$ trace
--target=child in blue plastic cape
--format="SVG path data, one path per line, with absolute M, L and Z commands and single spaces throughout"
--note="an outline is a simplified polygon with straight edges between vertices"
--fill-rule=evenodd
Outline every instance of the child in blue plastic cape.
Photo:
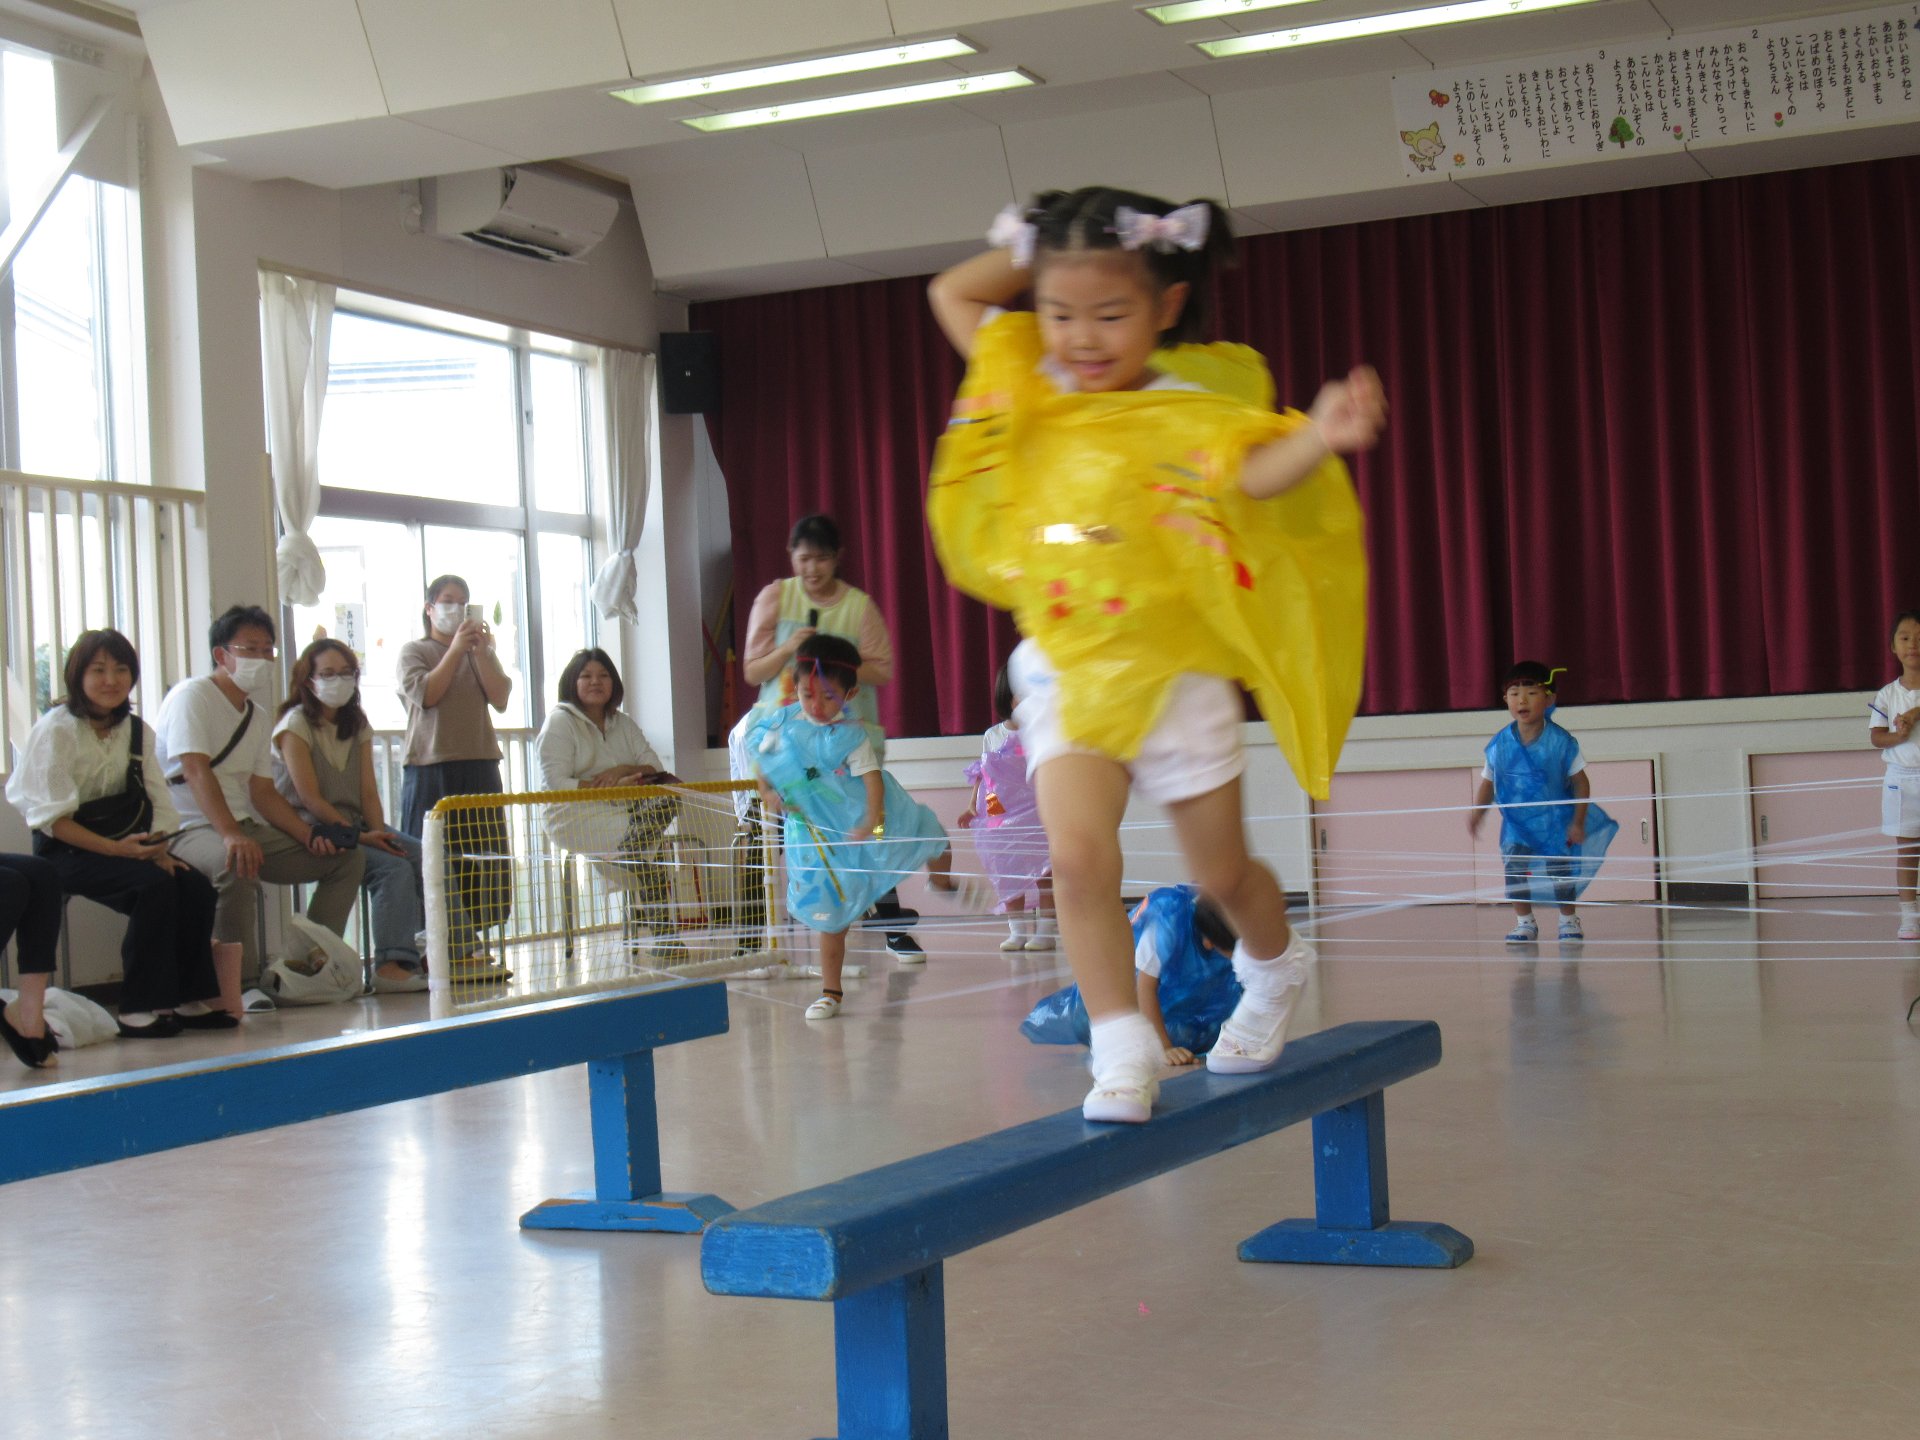
M 925 864 L 937 889 L 953 890 L 948 840 L 940 821 L 879 767 L 864 728 L 845 708 L 856 691 L 860 652 L 844 638 L 815 633 L 796 652 L 798 702 L 755 713 L 746 734 L 746 752 L 753 764 L 767 815 L 783 814 L 788 910 L 794 919 L 818 933 L 823 993 L 806 1011 L 807 1019 L 831 1019 L 840 1012 L 847 929 L 901 880 Z M 901 964 L 924 963 L 924 955 L 902 957 Z
M 1213 1047 L 1220 1029 L 1240 997 L 1241 989 L 1233 974 L 1232 955 L 1238 938 L 1223 912 L 1191 885 L 1171 885 L 1151 891 L 1132 913 L 1137 998 L 1142 1015 L 1155 1027 L 1167 1064 L 1189 1065 Z M 1022 1033 L 1036 1044 L 1088 1044 L 1089 1020 L 1077 986 L 1069 986 L 1038 1002 L 1021 1026 Z
M 1618 826 L 1599 806 L 1589 802 L 1590 785 L 1577 739 L 1549 717 L 1556 704 L 1553 672 L 1537 662 L 1521 661 L 1508 670 L 1502 689 L 1512 723 L 1493 737 L 1485 748 L 1485 763 L 1467 828 L 1475 835 L 1490 803 L 1499 803 L 1507 894 L 1514 908 L 1517 923 L 1505 938 L 1509 943 L 1526 944 L 1539 938 L 1533 903 L 1559 905 L 1558 939 L 1566 942 L 1584 939 L 1575 904 L 1598 870 Z

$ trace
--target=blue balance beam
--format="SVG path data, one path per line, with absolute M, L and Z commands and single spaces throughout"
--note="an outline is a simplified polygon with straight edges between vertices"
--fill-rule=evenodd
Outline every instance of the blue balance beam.
M 1453 1268 L 1472 1257 L 1472 1241 L 1446 1226 L 1389 1219 L 1383 1089 L 1439 1064 L 1442 1042 L 1437 1024 L 1424 1022 L 1355 1022 L 1292 1041 L 1275 1069 L 1241 1077 L 1198 1072 L 1165 1083 L 1152 1121 L 1141 1126 L 1088 1124 L 1077 1108 L 725 1216 L 709 1226 L 702 1244 L 703 1278 L 711 1294 L 834 1301 L 839 1440 L 943 1440 L 947 1433 L 942 1263 L 945 1259 L 1196 1160 L 1312 1117 L 1316 1187 L 1316 1219 L 1284 1221 L 1241 1243 L 1241 1260 Z
M 596 1186 L 595 1195 L 548 1201 L 521 1219 L 527 1227 L 695 1231 L 732 1208 L 714 1196 L 662 1194 L 651 1051 L 661 1045 L 726 1033 L 729 1015 L 723 982 L 655 984 L 386 1029 L 0 1094 L 0 1184 L 138 1156 L 583 1063 L 588 1065 Z

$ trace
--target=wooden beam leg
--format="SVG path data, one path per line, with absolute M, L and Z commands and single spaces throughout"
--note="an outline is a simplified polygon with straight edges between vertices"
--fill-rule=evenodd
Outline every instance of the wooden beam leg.
M 1446 1225 L 1422 1222 L 1395 1222 L 1390 1219 L 1383 1091 L 1313 1117 L 1312 1126 L 1316 1192 L 1316 1219 L 1285 1220 L 1246 1240 L 1239 1247 L 1239 1257 L 1246 1261 L 1444 1268 L 1458 1267 L 1473 1255 L 1472 1241 Z
M 522 1228 L 700 1233 L 708 1223 L 735 1208 L 711 1194 L 662 1193 L 652 1051 L 648 1050 L 589 1064 L 589 1093 L 596 1190 L 546 1201 L 521 1217 Z
M 835 1301 L 836 1363 L 839 1440 L 948 1440 L 943 1272 L 939 1262 L 918 1271 Z

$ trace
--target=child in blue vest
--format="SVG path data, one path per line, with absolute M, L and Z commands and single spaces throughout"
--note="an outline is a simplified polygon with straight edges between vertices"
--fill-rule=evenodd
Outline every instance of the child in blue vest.
M 844 638 L 818 633 L 804 641 L 795 655 L 798 702 L 755 712 L 745 735 L 745 748 L 759 780 L 764 810 L 769 815 L 783 814 L 788 914 L 818 935 L 823 994 L 806 1010 L 807 1019 L 828 1020 L 840 1013 L 847 930 L 900 881 L 925 864 L 937 889 L 954 890 L 947 836 L 939 819 L 880 769 L 864 727 L 845 707 L 858 690 L 859 650 Z M 903 958 L 901 964 L 925 963 L 919 954 Z
M 1499 803 L 1507 895 L 1514 908 L 1517 923 L 1505 938 L 1511 944 L 1527 944 L 1539 938 L 1533 903 L 1559 905 L 1558 939 L 1577 943 L 1585 936 L 1574 904 L 1596 873 L 1618 825 L 1589 800 L 1590 786 L 1578 740 L 1549 717 L 1556 703 L 1552 672 L 1537 662 L 1521 661 L 1508 670 L 1502 688 L 1512 723 L 1493 737 L 1485 748 L 1485 763 L 1467 828 L 1476 835 L 1490 803 Z
M 1150 892 L 1132 912 L 1137 997 L 1142 1015 L 1152 1024 L 1169 1065 L 1188 1065 L 1211 1050 L 1242 992 L 1231 963 L 1238 937 L 1223 912 L 1191 884 L 1163 886 Z M 1021 1025 L 1022 1034 L 1037 1044 L 1089 1044 L 1090 1024 L 1078 987 L 1071 985 L 1041 1000 Z

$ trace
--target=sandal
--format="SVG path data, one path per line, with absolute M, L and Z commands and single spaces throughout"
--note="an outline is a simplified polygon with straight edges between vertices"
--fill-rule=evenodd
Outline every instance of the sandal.
M 34 1038 L 24 1035 L 6 1018 L 4 1006 L 0 1006 L 0 1036 L 21 1062 L 31 1068 L 44 1068 L 60 1047 L 49 1027 L 43 1035 Z

